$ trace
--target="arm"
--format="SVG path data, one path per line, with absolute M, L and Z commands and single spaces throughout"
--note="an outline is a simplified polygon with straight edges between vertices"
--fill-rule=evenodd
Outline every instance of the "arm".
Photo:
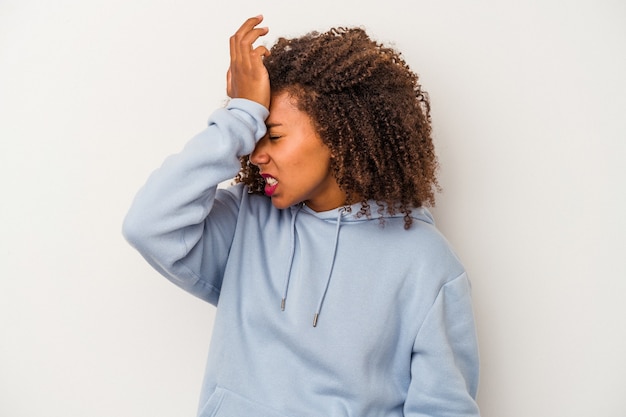
M 267 108 L 249 100 L 233 99 L 228 106 L 213 113 L 205 130 L 190 140 L 181 152 L 166 159 L 162 166 L 154 172 L 136 196 L 124 221 L 123 233 L 126 238 L 155 269 L 180 287 L 205 300 L 216 304 L 223 272 L 236 224 L 239 200 L 237 195 L 221 189 L 217 198 L 217 184 L 234 177 L 240 168 L 239 156 L 251 153 L 256 143 L 266 132 L 264 121 L 268 114 Z
M 471 303 L 469 280 L 464 272 L 462 275 L 444 285 L 438 295 L 416 338 L 411 361 L 411 381 L 405 403 L 405 415 L 425 417 L 479 417 L 479 411 L 475 400 L 477 392 L 479 367 L 478 360 L 478 349 Z
M 191 139 L 182 152 L 167 159 L 159 169 L 153 173 L 137 195 L 124 221 L 123 234 L 154 268 L 180 287 L 213 304 L 217 303 L 223 274 L 236 225 L 241 191 L 241 187 L 235 188 L 233 193 L 217 189 L 217 184 L 234 177 L 240 168 L 239 157 L 251 153 L 257 141 L 265 135 L 270 93 L 269 77 L 261 59 L 270 52 L 263 46 L 253 48 L 253 43 L 268 32 L 268 28 L 255 28 L 262 20 L 261 15 L 247 20 L 230 39 L 230 64 L 227 75 L 227 94 L 233 98 L 228 106 L 213 113 L 206 130 Z

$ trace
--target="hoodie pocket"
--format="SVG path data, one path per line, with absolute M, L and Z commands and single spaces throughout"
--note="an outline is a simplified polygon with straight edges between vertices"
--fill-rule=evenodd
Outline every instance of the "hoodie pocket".
M 218 386 L 213 393 L 198 416 L 201 417 L 288 417 L 266 406 L 249 400 L 231 391 Z

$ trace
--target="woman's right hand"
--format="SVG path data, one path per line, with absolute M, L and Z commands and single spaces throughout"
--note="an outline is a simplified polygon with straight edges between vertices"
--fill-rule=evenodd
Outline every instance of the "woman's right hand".
M 260 37 L 266 35 L 270 30 L 266 27 L 256 28 L 263 20 L 263 16 L 258 16 L 247 19 L 234 35 L 230 37 L 230 66 L 227 73 L 227 95 L 232 98 L 245 98 L 259 103 L 268 108 L 270 103 L 270 85 L 268 73 L 263 63 L 263 57 L 269 56 L 270 52 L 265 46 L 253 47 L 254 42 Z

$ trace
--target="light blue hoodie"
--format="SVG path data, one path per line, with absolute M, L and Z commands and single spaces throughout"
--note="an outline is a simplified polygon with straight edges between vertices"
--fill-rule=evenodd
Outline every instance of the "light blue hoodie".
M 156 270 L 185 290 L 217 306 L 209 356 L 200 400 L 199 417 L 306 417 L 479 416 L 475 399 L 478 381 L 478 353 L 468 279 L 459 261 L 435 226 L 429 212 L 425 208 L 413 209 L 414 224 L 406 231 L 402 215 L 385 218 L 383 224 L 377 216 L 377 205 L 371 201 L 373 218 L 358 216 L 360 205 L 317 213 L 302 204 L 283 210 L 274 208 L 268 197 L 249 194 L 242 185 L 220 190 L 216 185 L 235 176 L 240 167 L 238 156 L 249 154 L 266 131 L 267 108 L 244 99 L 233 99 L 226 108 L 217 110 L 210 118 L 208 128 L 190 140 L 182 152 L 169 157 L 138 193 L 124 222 L 123 234 Z

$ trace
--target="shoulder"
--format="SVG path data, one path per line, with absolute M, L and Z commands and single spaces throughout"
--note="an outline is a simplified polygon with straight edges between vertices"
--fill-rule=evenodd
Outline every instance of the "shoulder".
M 424 209 L 421 213 L 414 217 L 414 221 L 408 230 L 403 228 L 401 224 L 390 224 L 386 226 L 383 235 L 387 235 L 385 242 L 386 246 L 391 248 L 399 262 L 401 260 L 411 272 L 411 276 L 418 277 L 421 282 L 429 282 L 436 287 L 440 287 L 464 274 L 465 269 L 453 246 L 449 241 L 435 225 L 431 215 Z M 398 223 L 403 219 L 396 219 Z
M 415 250 L 421 254 L 420 258 L 423 265 L 426 265 L 434 271 L 439 272 L 443 281 L 442 284 L 463 274 L 465 270 L 453 246 L 449 241 L 434 224 L 428 223 L 421 221 L 416 221 L 413 226 L 415 228 L 414 233 Z

